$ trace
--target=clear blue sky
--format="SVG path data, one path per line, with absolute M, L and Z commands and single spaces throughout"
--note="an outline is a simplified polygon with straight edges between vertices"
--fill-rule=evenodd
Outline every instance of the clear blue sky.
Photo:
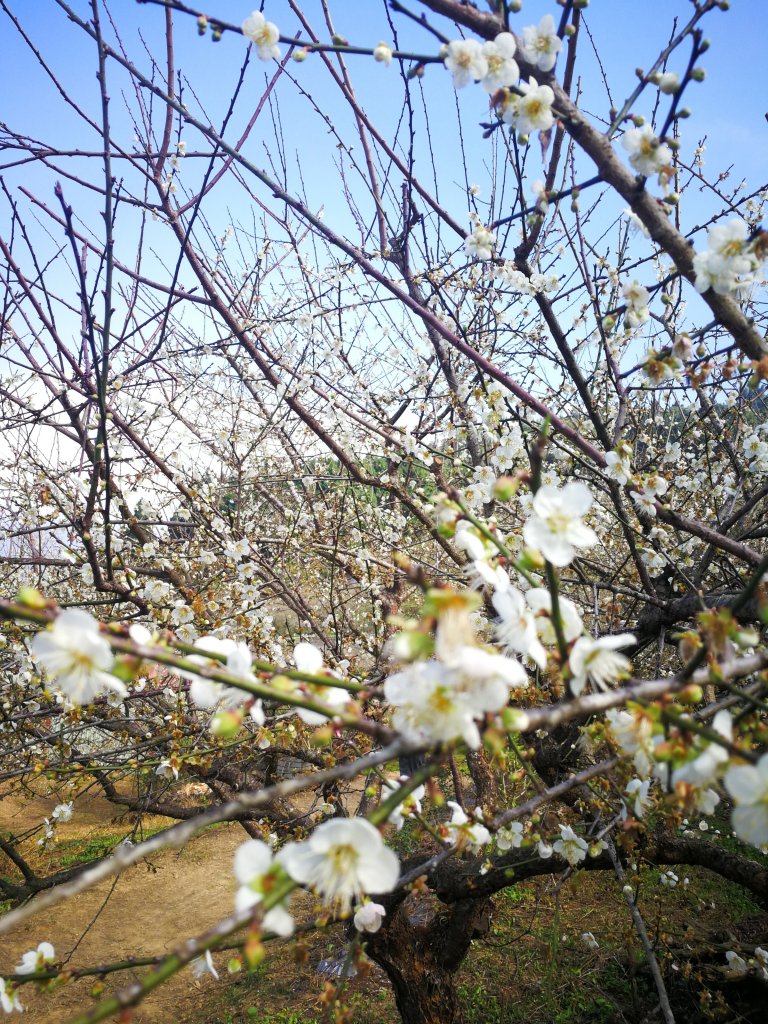
M 706 18 L 705 31 L 713 43 L 703 61 L 707 81 L 691 88 L 686 100 L 694 115 L 683 124 L 683 156 L 689 157 L 699 140 L 707 138 L 706 171 L 711 178 L 735 163 L 736 173 L 746 175 L 749 189 L 763 182 L 768 161 L 767 97 L 755 81 L 764 59 L 765 33 L 761 22 L 767 6 L 760 0 L 735 0 L 729 13 L 715 11 Z M 635 86 L 635 66 L 648 67 L 668 40 L 674 11 L 687 20 L 692 5 L 680 0 L 593 0 L 585 18 L 617 106 Z M 56 146 L 91 148 L 98 139 L 63 102 L 3 13 L 3 48 L 0 81 L 4 120 L 17 129 Z M 423 80 L 423 93 L 430 115 L 435 163 L 441 168 L 443 202 L 455 218 L 465 224 L 468 206 L 464 178 L 457 160 L 456 98 L 460 107 L 470 178 L 482 181 L 488 150 L 477 124 L 488 117 L 487 98 L 478 87 L 468 87 L 455 96 L 446 72 L 434 65 Z M 315 209 L 324 203 L 328 222 L 350 231 L 352 226 L 332 162 L 338 155 L 335 139 L 295 88 L 280 82 L 279 93 L 292 185 L 298 187 L 297 165 L 301 164 L 307 196 Z M 75 100 L 98 118 L 98 91 L 93 44 L 68 21 L 53 0 L 6 0 Z M 225 112 L 245 53 L 245 41 L 228 34 L 218 45 L 198 36 L 193 20 L 176 15 L 176 55 L 178 67 L 189 77 L 213 124 L 218 125 Z M 394 65 L 387 69 L 366 58 L 351 57 L 348 64 L 363 105 L 389 136 L 402 113 L 402 88 Z M 150 50 L 161 60 L 162 9 L 128 0 L 113 0 L 110 8 L 128 49 L 145 72 L 152 66 L 139 38 L 140 30 Z M 381 39 L 391 40 L 382 0 L 330 0 L 338 31 L 354 43 L 374 45 Z M 350 139 L 350 120 L 316 55 L 300 65 L 290 64 L 290 71 Z M 609 106 L 591 41 L 585 32 L 580 42 L 583 108 L 596 116 L 605 116 Z M 269 67 L 253 61 L 228 137 L 233 140 L 251 115 Z M 52 187 L 56 174 L 39 166 L 4 173 L 9 189 L 25 184 L 53 204 Z M 127 80 L 110 69 L 114 132 L 123 145 L 131 149 L 133 133 L 120 92 Z M 247 196 L 227 190 L 220 190 L 208 210 L 222 228 L 247 208 Z M 251 0 L 215 0 L 206 4 L 210 14 L 238 24 L 256 4 Z M 406 19 L 395 17 L 403 46 L 433 53 L 438 43 Z M 267 112 L 244 150 L 257 164 L 268 165 L 263 142 L 273 135 Z M 550 0 L 527 0 L 513 23 L 516 30 L 559 8 Z M 85 220 L 93 221 L 98 209 L 95 196 L 64 181 L 65 191 Z M 264 9 L 286 34 L 299 28 L 285 0 L 271 0 Z M 685 207 L 685 230 L 710 212 L 707 194 Z M 325 37 L 318 0 L 304 4 L 321 36 Z M 419 155 L 415 172 L 430 180 L 425 149 Z M 541 160 L 532 146 L 530 179 L 540 176 Z M 648 90 L 636 111 L 647 115 L 655 90 Z M 688 53 L 687 43 L 669 65 L 680 71 Z M 86 17 L 90 5 L 84 0 L 72 0 L 74 8 Z M 192 132 L 183 132 L 190 148 L 197 144 Z M 198 103 L 187 90 L 187 103 L 195 110 Z M 6 231 L 6 213 L 1 214 L 0 229 Z M 445 171 L 456 164 L 455 176 Z

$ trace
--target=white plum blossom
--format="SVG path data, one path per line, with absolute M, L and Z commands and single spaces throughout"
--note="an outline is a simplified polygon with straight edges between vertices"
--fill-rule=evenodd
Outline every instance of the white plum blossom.
M 473 589 L 479 589 L 486 586 L 495 591 L 507 591 L 511 586 L 508 575 L 502 566 L 493 567 L 486 561 L 478 559 L 466 565 L 464 569 L 468 577 L 469 586 Z
M 114 659 L 107 639 L 101 634 L 97 620 L 81 609 L 72 608 L 61 611 L 50 627 L 36 636 L 31 643 L 32 656 L 35 661 L 74 705 L 89 704 L 100 693 L 107 688 L 125 697 L 127 691 L 123 683 L 109 672 L 113 665 Z
M 581 934 L 580 939 L 582 943 L 587 949 L 596 950 L 600 948 L 598 943 L 593 933 L 591 932 L 585 932 Z
M 385 698 L 395 706 L 393 726 L 415 741 L 446 742 L 461 736 L 473 750 L 480 746 L 481 739 L 475 720 L 482 712 L 479 706 L 467 699 L 467 695 L 456 688 L 452 674 L 436 661 L 415 663 L 405 670 L 389 677 L 384 685 Z
M 635 818 L 642 819 L 646 812 L 650 803 L 649 794 L 651 783 L 651 779 L 644 779 L 634 778 L 628 783 L 625 789 L 626 794 L 631 798 L 634 798 L 633 811 Z
M 643 490 L 630 490 L 630 496 L 641 511 L 652 518 L 656 517 L 656 499 L 663 496 L 667 492 L 669 485 L 666 479 L 658 474 L 653 474 L 643 479 L 640 485 Z
M 0 977 L 0 1005 L 5 1013 L 11 1014 L 14 1010 L 22 1013 L 24 1009 L 20 1001 L 18 993 L 11 983 Z
M 528 26 L 523 29 L 521 50 L 526 60 L 535 65 L 540 70 L 546 72 L 553 70 L 558 55 L 562 48 L 562 41 L 557 34 L 554 19 L 551 14 L 545 14 L 537 26 Z
M 235 899 L 236 910 L 240 912 L 252 907 L 256 907 L 263 902 L 264 896 L 273 889 L 277 870 L 276 864 L 283 863 L 280 855 L 275 862 L 270 846 L 259 840 L 251 839 L 240 845 L 235 853 L 234 873 L 239 885 Z M 267 930 L 284 937 L 291 935 L 294 929 L 294 919 L 281 903 L 267 910 L 263 919 L 263 926 Z
M 480 535 L 470 520 L 462 519 L 457 523 L 454 536 L 454 543 L 457 548 L 466 552 L 469 558 L 474 561 L 483 560 L 489 558 L 489 550 L 484 539 Z
M 561 837 L 553 845 L 554 852 L 561 856 L 573 867 L 586 859 L 588 848 L 588 843 L 576 834 L 571 826 L 560 824 Z
M 396 707 L 392 725 L 417 742 L 445 742 L 461 737 L 473 750 L 480 746 L 481 737 L 475 720 L 490 712 L 499 711 L 508 701 L 510 687 L 522 688 L 528 684 L 527 676 L 520 662 L 460 642 L 452 646 L 446 638 L 446 629 L 439 629 L 438 643 L 443 661 L 417 662 L 387 679 L 384 689 L 387 700 Z
M 747 962 L 739 955 L 734 951 L 730 950 L 725 953 L 729 972 L 735 975 L 740 976 L 747 974 L 749 970 Z
M 464 249 L 467 255 L 471 257 L 475 257 L 482 260 L 488 260 L 492 258 L 496 237 L 492 231 L 478 222 L 471 233 L 465 238 Z
M 452 818 L 445 826 L 452 844 L 461 849 L 466 849 L 475 854 L 479 853 L 485 845 L 491 841 L 491 834 L 482 822 L 483 816 L 481 808 L 477 807 L 474 812 L 475 821 L 471 822 L 462 807 L 456 801 L 448 801 L 448 806 L 453 810 Z
M 532 499 L 533 514 L 523 526 L 523 536 L 526 543 L 540 551 L 543 556 L 555 566 L 564 567 L 572 562 L 576 554 L 576 548 L 591 547 L 599 541 L 594 531 L 583 523 L 582 519 L 589 511 L 594 500 L 586 485 L 579 481 L 572 481 L 561 489 L 551 484 L 542 485 Z
M 633 634 L 617 634 L 593 639 L 584 635 L 577 639 L 569 655 L 569 663 L 572 674 L 569 685 L 572 692 L 578 696 L 583 690 L 588 679 L 602 690 L 629 674 L 631 667 L 629 659 L 624 655 L 618 653 L 620 648 L 633 645 L 637 641 Z
M 386 893 L 393 890 L 399 877 L 399 862 L 397 856 L 385 846 L 378 830 L 367 820 L 361 818 L 339 819 L 323 821 L 305 843 L 287 843 L 280 852 L 279 861 L 291 878 L 318 893 L 328 905 L 343 914 L 349 912 L 353 901 L 360 902 L 364 895 Z
M 59 822 L 68 822 L 73 817 L 73 801 L 68 802 L 59 804 L 54 808 L 51 817 Z
M 373 902 L 366 902 L 357 908 L 353 918 L 353 922 L 356 929 L 361 932 L 374 933 L 379 931 L 383 919 L 386 914 L 385 908 L 380 904 Z
M 277 45 L 280 35 L 278 27 L 273 23 L 266 20 L 262 13 L 255 11 L 242 22 L 241 29 L 243 33 L 254 45 L 259 59 L 263 61 L 268 61 L 273 58 L 279 60 L 282 53 Z
M 44 941 L 39 944 L 37 948 L 24 953 L 19 964 L 16 967 L 15 973 L 24 975 L 38 972 L 43 970 L 55 962 L 56 958 L 55 950 L 53 946 L 50 942 Z
M 500 852 L 505 852 L 512 848 L 516 849 L 521 847 L 523 838 L 524 827 L 520 821 L 513 821 L 507 826 L 498 829 L 495 835 L 496 846 Z
M 635 329 L 648 322 L 650 315 L 648 307 L 649 291 L 636 280 L 624 284 L 622 293 L 627 302 L 627 306 L 625 314 L 625 323 L 628 328 Z
M 758 265 L 756 257 L 748 248 L 749 228 L 745 221 L 734 217 L 723 225 L 717 225 L 708 232 L 706 251 L 694 255 L 693 268 L 696 276 L 695 283 L 696 290 L 701 293 L 711 288 L 717 293 L 727 295 L 732 293 L 739 295 L 749 289 L 753 282 L 753 275 Z
M 255 683 L 255 678 L 251 671 L 252 656 L 245 642 L 210 635 L 197 638 L 193 646 L 201 650 L 201 654 L 188 656 L 188 660 L 194 663 L 222 669 L 234 676 L 241 677 L 245 683 Z M 218 706 L 225 709 L 234 709 L 240 707 L 248 697 L 240 688 L 195 675 L 191 670 L 181 670 L 178 675 L 191 680 L 189 697 L 196 706 L 206 709 L 211 709 Z M 223 666 L 220 660 L 206 657 L 206 653 L 226 657 L 226 662 Z
M 471 80 L 480 81 L 488 74 L 488 64 L 481 45 L 476 39 L 450 41 L 447 46 L 447 51 L 444 61 L 445 66 L 452 74 L 454 87 L 458 89 L 468 84 Z
M 373 55 L 375 60 L 387 66 L 391 64 L 393 57 L 393 50 L 389 45 L 381 41 L 373 50 Z
M 499 619 L 494 628 L 497 640 L 504 648 L 529 657 L 543 670 L 546 668 L 547 655 L 538 637 L 536 621 L 521 592 L 510 584 L 507 588 L 498 588 L 491 598 Z
M 542 839 L 540 839 L 537 845 L 538 856 L 542 859 L 550 859 L 554 853 L 553 847 Z
M 310 698 L 324 704 L 332 710 L 339 710 L 349 702 L 350 694 L 342 688 L 306 682 L 301 687 Z M 298 671 L 312 675 L 319 675 L 325 672 L 322 652 L 313 644 L 306 642 L 300 642 L 294 649 L 293 655 L 295 664 Z M 327 721 L 327 717 L 322 713 L 299 707 L 295 710 L 300 719 L 309 725 L 321 725 Z
M 398 831 L 402 829 L 405 818 L 413 814 L 420 814 L 422 809 L 421 802 L 425 795 L 426 789 L 424 785 L 418 785 L 411 793 L 404 797 L 401 803 L 390 813 L 388 821 L 395 826 Z M 383 786 L 392 794 L 399 788 L 398 781 L 386 779 Z M 399 780 L 401 784 L 408 781 L 407 775 Z
M 672 152 L 669 146 L 661 141 L 656 137 L 651 124 L 646 124 L 641 127 L 634 127 L 626 130 L 621 140 L 623 148 L 628 152 L 630 164 L 637 173 L 646 177 L 657 174 L 672 163 Z
M 179 776 L 179 767 L 166 758 L 163 758 L 155 769 L 155 774 L 163 778 L 166 778 L 172 775 L 177 780 Z
M 628 483 L 632 475 L 631 461 L 632 453 L 631 446 L 625 442 L 620 442 L 616 449 L 606 453 L 606 474 L 622 486 Z
M 701 753 L 692 760 L 678 767 L 672 772 L 671 781 L 673 789 L 680 781 L 699 789 L 704 790 L 715 782 L 723 765 L 730 759 L 729 751 L 723 746 L 715 742 L 709 742 Z M 724 708 L 715 715 L 710 728 L 730 744 L 733 736 L 733 718 Z
M 723 779 L 724 786 L 735 804 L 731 818 L 733 828 L 739 838 L 759 848 L 768 848 L 768 752 L 761 757 L 756 765 L 739 765 L 729 768 Z
M 650 772 L 653 762 L 654 743 L 653 738 L 653 723 L 649 717 L 640 711 L 633 713 L 625 710 L 609 709 L 606 713 L 606 718 L 610 731 L 624 754 L 632 757 L 636 769 L 641 776 L 646 777 Z
M 554 123 L 554 115 L 552 109 L 554 98 L 553 90 L 547 85 L 539 85 L 535 78 L 530 78 L 528 83 L 521 82 L 519 86 L 520 94 L 510 95 L 502 105 L 502 120 L 512 126 L 520 135 L 527 136 L 535 130 L 548 131 Z
M 517 83 L 520 77 L 519 68 L 514 58 L 516 50 L 516 43 L 514 37 L 510 32 L 500 33 L 493 41 L 486 41 L 482 46 L 482 52 L 487 64 L 487 72 L 480 82 L 484 90 L 491 95 L 500 89 Z
M 219 975 L 215 968 L 210 950 L 206 950 L 204 955 L 197 957 L 191 961 L 191 966 L 193 973 L 193 977 L 197 980 L 207 974 L 211 974 L 215 980 L 219 980 Z
M 556 645 L 557 639 L 551 616 L 552 605 L 550 592 L 544 588 L 532 588 L 525 593 L 526 600 L 534 613 L 537 630 L 543 643 L 548 646 Z M 559 605 L 560 617 L 564 636 L 566 643 L 570 643 L 583 633 L 583 624 L 578 607 L 569 599 L 559 594 Z

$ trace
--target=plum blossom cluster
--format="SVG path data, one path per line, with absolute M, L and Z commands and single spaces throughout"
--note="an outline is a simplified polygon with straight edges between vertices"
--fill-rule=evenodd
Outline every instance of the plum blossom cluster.
M 748 225 L 742 219 L 734 218 L 722 225 L 717 225 L 709 230 L 707 240 L 707 249 L 695 254 L 693 263 L 696 290 L 702 293 L 712 288 L 717 294 L 743 296 L 752 286 L 759 263 L 752 244 Z
M 762 849 L 768 849 L 768 754 L 764 754 L 755 764 L 733 764 L 728 746 L 733 743 L 733 719 L 727 710 L 718 711 L 709 727 L 720 741 L 697 735 L 688 741 L 687 748 L 670 745 L 659 717 L 651 710 L 630 704 L 625 710 L 610 709 L 606 715 L 608 729 L 624 755 L 631 758 L 640 777 L 630 781 L 625 791 L 633 804 L 634 816 L 639 819 L 645 816 L 650 801 L 651 775 L 659 782 L 662 790 L 675 795 L 687 808 L 705 815 L 713 813 L 721 798 L 715 787 L 721 783 L 733 803 L 731 823 L 737 836 L 745 842 Z
M 16 975 L 28 975 L 45 970 L 53 965 L 56 961 L 55 949 L 51 943 L 43 941 L 37 947 L 24 953 L 15 969 Z M 19 995 L 12 983 L 0 976 L 0 1007 L 5 1013 L 9 1014 L 15 1011 L 23 1012 L 24 1008 L 20 1000 Z
M 109 642 L 96 619 L 81 609 L 66 609 L 58 614 L 52 624 L 33 639 L 31 649 L 33 659 L 62 697 L 73 706 L 87 705 L 107 690 L 110 703 L 113 697 L 120 701 L 127 695 L 126 685 L 112 672 L 118 670 Z M 175 670 L 177 675 L 190 681 L 188 698 L 198 708 L 212 711 L 211 732 L 220 735 L 240 725 L 246 712 L 257 726 L 264 726 L 266 719 L 262 699 L 248 694 L 248 690 L 257 684 L 251 651 L 244 642 L 216 635 L 205 635 L 194 640 L 195 652 L 187 657 L 187 667 Z M 309 681 L 297 682 L 293 694 L 301 700 L 323 706 L 321 711 L 297 704 L 296 713 L 308 725 L 320 725 L 348 702 L 349 694 L 344 688 Z M 324 668 L 322 652 L 311 643 L 298 643 L 294 651 L 294 661 L 299 672 L 333 678 L 333 674 Z M 46 819 L 46 838 L 52 838 L 56 821 L 66 821 L 71 816 L 72 804 L 60 804 L 50 821 Z M 152 635 L 146 627 L 134 623 L 129 630 L 130 639 L 139 645 L 152 644 Z M 195 671 L 196 666 L 222 670 L 234 679 L 232 684 L 210 679 Z M 176 760 L 164 759 L 157 773 L 178 775 L 179 766 Z
M 508 702 L 511 689 L 524 689 L 529 681 L 521 662 L 479 647 L 474 638 L 470 615 L 473 603 L 468 595 L 452 593 L 449 599 L 452 603 L 440 608 L 433 659 L 416 661 L 388 678 L 384 688 L 386 699 L 394 706 L 393 725 L 407 738 L 418 743 L 435 743 L 463 739 L 471 749 L 477 749 L 482 741 L 477 722 L 487 714 L 499 712 Z M 418 637 L 404 634 L 393 649 L 407 654 L 407 644 Z
M 452 819 L 444 825 L 444 830 L 451 844 L 462 850 L 466 850 L 473 854 L 478 854 L 491 840 L 491 835 L 483 822 L 483 812 L 481 807 L 475 807 L 471 820 L 462 807 L 455 801 L 448 801 L 448 805 L 452 810 Z
M 754 431 L 745 437 L 742 442 L 742 449 L 749 462 L 748 468 L 750 473 L 760 474 L 764 474 L 768 473 L 768 444 L 761 435 L 756 431 Z
M 444 65 L 452 74 L 454 86 L 460 89 L 472 81 L 479 82 L 484 90 L 494 96 L 497 110 L 503 121 L 511 126 L 524 138 L 535 130 L 546 131 L 555 123 L 552 108 L 555 94 L 547 84 L 540 85 L 534 76 L 519 84 L 520 70 L 516 60 L 517 46 L 514 36 L 507 31 L 484 43 L 471 39 L 453 40 L 444 47 Z M 520 54 L 527 63 L 542 72 L 548 73 L 553 69 L 562 46 L 562 41 L 557 34 L 553 16 L 548 14 L 543 17 L 537 26 L 528 26 L 523 29 Z
M 649 291 L 635 280 L 627 283 L 623 286 L 622 292 L 627 304 L 624 319 L 625 327 L 633 331 L 647 323 L 650 317 L 650 312 L 648 307 Z
M 758 946 L 754 950 L 753 956 L 746 959 L 733 950 L 728 950 L 725 954 L 728 972 L 738 977 L 742 977 L 752 974 L 764 982 L 768 982 L 768 950 Z
M 635 490 L 630 490 L 630 496 L 640 511 L 649 517 L 656 518 L 656 501 L 667 492 L 669 485 L 667 480 L 658 473 L 644 477 Z
M 485 91 L 491 94 L 504 87 L 515 84 L 519 79 L 519 68 L 515 59 L 516 41 L 510 32 L 498 34 L 494 40 L 481 43 L 473 39 L 450 41 L 444 49 L 444 63 L 446 68 L 452 75 L 455 88 L 461 88 L 473 81 L 480 82 Z
M 517 269 L 512 261 L 507 261 L 500 270 L 501 279 L 514 291 L 526 295 L 533 295 L 541 293 L 549 293 L 555 291 L 559 286 L 559 278 L 554 274 L 544 274 L 534 271 L 529 277 Z
M 472 81 L 480 82 L 485 91 L 492 94 L 503 88 L 517 84 L 520 76 L 519 67 L 516 60 L 517 46 L 514 36 L 507 31 L 496 36 L 494 40 L 481 43 L 472 39 L 453 40 L 444 49 L 444 64 L 453 77 L 454 86 L 459 89 Z M 557 34 L 553 16 L 547 13 L 536 26 L 528 26 L 523 29 L 520 54 L 526 62 L 544 72 L 549 72 L 553 69 L 562 46 L 562 41 Z

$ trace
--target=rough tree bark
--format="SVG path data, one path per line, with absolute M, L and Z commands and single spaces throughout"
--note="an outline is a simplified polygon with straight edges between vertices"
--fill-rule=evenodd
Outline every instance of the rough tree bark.
M 386 973 L 391 983 L 403 1024 L 463 1024 L 464 1019 L 459 1002 L 454 976 L 468 953 L 472 941 L 477 935 L 488 931 L 491 902 L 489 897 L 464 899 L 447 906 L 430 907 L 436 900 L 413 894 L 388 915 L 387 927 L 371 936 L 367 944 L 367 953 Z

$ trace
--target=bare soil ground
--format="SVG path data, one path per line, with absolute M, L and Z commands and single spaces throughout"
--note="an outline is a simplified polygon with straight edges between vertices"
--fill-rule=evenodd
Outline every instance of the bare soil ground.
M 139 956 L 163 954 L 172 950 L 182 938 L 204 931 L 231 911 L 235 885 L 232 873 L 233 850 L 247 837 L 239 825 L 226 825 L 204 833 L 182 851 L 167 851 L 124 872 L 116 881 L 112 878 L 34 918 L 3 938 L 0 947 L 0 975 L 10 973 L 23 952 L 46 940 L 53 943 L 58 957 L 77 966 Z M 136 1011 L 132 1024 L 182 1024 L 193 1016 L 201 997 L 189 967 L 148 997 Z M 90 1005 L 93 980 L 83 979 L 52 993 L 40 993 L 25 985 L 21 997 L 29 1024 L 62 1024 Z M 131 826 L 115 821 L 115 807 L 102 798 L 95 796 L 78 799 L 76 813 L 70 822 L 59 826 L 60 843 L 92 839 L 106 833 L 118 836 L 122 827 L 127 832 Z M 59 799 L 41 796 L 25 804 L 8 797 L 0 802 L 0 830 L 17 832 L 48 817 Z M 129 983 L 131 971 L 107 977 L 104 990 L 108 992 Z M 162 825 L 166 820 L 155 817 L 145 824 Z
M 655 1002 L 615 880 L 583 872 L 562 889 L 546 876 L 508 889 L 497 895 L 491 933 L 477 942 L 456 980 L 468 1024 L 612 1024 L 616 1021 L 640 1022 Z M 21 954 L 46 939 L 54 944 L 58 957 L 77 967 L 134 956 L 159 956 L 172 950 L 182 939 L 206 930 L 231 910 L 235 885 L 231 870 L 234 851 L 246 835 L 235 823 L 207 831 L 181 851 L 167 851 L 37 917 L 0 941 L 0 976 L 12 971 Z M 678 869 L 692 878 L 690 887 L 664 890 L 653 871 L 644 879 L 642 904 L 664 963 L 681 962 L 666 972 L 682 1021 L 740 1020 L 752 1024 L 765 1020 L 765 992 L 717 984 L 693 962 L 687 973 L 685 950 L 738 941 L 768 945 L 768 916 L 744 891 L 698 869 Z M 213 957 L 222 979 L 195 979 L 188 967 L 136 1008 L 131 1024 L 317 1024 L 324 1017 L 318 1001 L 329 978 L 316 969 L 324 957 L 333 962 L 344 944 L 341 926 L 312 932 L 303 941 L 269 945 L 266 963 L 254 972 L 227 976 L 227 953 Z M 54 870 L 67 855 L 76 858 L 100 842 L 112 845 L 131 830 L 132 816 L 120 816 L 109 802 L 95 795 L 78 798 L 74 819 L 58 828 L 58 841 L 51 853 L 32 856 L 34 868 Z M 90 1005 L 92 981 L 84 980 L 44 994 L 24 985 L 22 996 L 29 1024 L 66 1024 Z M 392 1024 L 397 1018 L 390 989 L 382 972 L 376 968 L 351 982 L 345 993 L 353 1024 Z M 0 794 L 0 831 L 18 832 L 40 825 L 62 798 L 52 793 L 20 800 Z M 311 896 L 297 898 L 297 919 L 312 919 L 314 906 Z M 129 971 L 107 977 L 105 993 L 123 986 L 133 977 Z M 601 945 L 597 951 L 588 950 L 579 939 L 582 932 L 592 930 Z M 168 823 L 164 818 L 147 818 L 144 827 L 154 830 Z M 27 853 L 35 851 L 35 835 L 27 845 Z M 714 959 L 724 969 L 724 953 Z M 0 862 L 2 873 L 16 872 Z

